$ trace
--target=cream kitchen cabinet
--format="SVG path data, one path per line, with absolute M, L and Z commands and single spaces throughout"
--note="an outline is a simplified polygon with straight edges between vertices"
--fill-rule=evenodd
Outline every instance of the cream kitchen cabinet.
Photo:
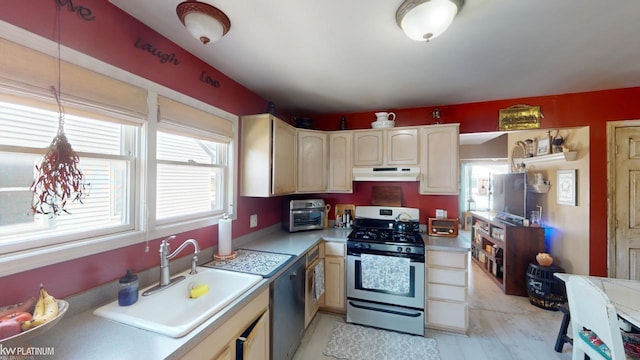
M 419 161 L 419 148 L 418 144 L 419 136 L 417 128 L 406 127 L 408 128 L 401 128 L 370 130 L 360 130 L 354 131 L 354 159 L 353 164 L 355 167 L 396 165 L 417 165 Z
M 340 192 L 351 193 L 353 190 L 352 175 L 352 131 L 338 131 L 329 133 L 329 158 L 328 187 L 327 192 Z
M 265 197 L 296 193 L 297 168 L 297 129 L 270 114 L 242 116 L 241 167 L 241 196 Z
M 267 288 L 241 309 L 230 319 L 216 329 L 202 341 L 188 352 L 182 359 L 188 359 L 200 360 L 204 359 L 221 360 L 236 359 L 236 340 L 250 325 L 255 323 L 253 329 L 246 338 L 244 345 L 243 359 L 258 360 L 268 360 L 270 355 L 269 314 L 269 289 Z
M 353 150 L 354 154 L 353 163 L 354 166 L 382 166 L 384 161 L 384 154 L 383 149 L 384 143 L 383 130 L 366 130 L 362 131 L 358 130 L 353 132 L 353 139 L 354 143 Z
M 429 328 L 466 333 L 468 329 L 468 253 L 464 252 L 427 250 L 425 265 L 426 276 L 425 297 L 426 301 L 425 318 L 425 326 Z
M 325 192 L 327 188 L 328 152 L 328 146 L 327 133 L 323 131 L 307 130 L 299 130 L 297 131 L 298 157 L 298 164 L 297 171 L 298 175 L 297 188 L 297 193 L 320 192 Z
M 459 124 L 442 124 L 422 127 L 420 130 L 420 179 L 419 194 L 459 195 Z
M 346 313 L 346 244 L 343 242 L 322 242 L 320 256 L 324 258 L 325 286 L 324 302 L 320 304 L 320 307 L 325 310 L 342 313 Z
M 418 143 L 419 137 L 417 128 L 399 128 L 397 129 L 390 129 L 384 130 L 385 134 L 385 165 L 417 165 L 419 160 Z

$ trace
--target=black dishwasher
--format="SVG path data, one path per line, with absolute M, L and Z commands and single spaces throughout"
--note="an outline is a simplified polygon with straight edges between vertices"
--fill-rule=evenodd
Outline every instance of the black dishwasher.
M 303 257 L 271 283 L 270 293 L 271 319 L 270 325 L 271 329 L 271 359 L 276 360 L 288 360 L 292 359 L 295 352 L 300 344 L 304 331 L 305 295 L 305 258 Z

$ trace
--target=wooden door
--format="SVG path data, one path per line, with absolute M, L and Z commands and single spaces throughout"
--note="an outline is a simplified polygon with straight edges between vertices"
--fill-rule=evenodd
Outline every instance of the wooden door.
M 418 165 L 418 131 L 417 127 L 412 129 L 392 129 L 386 130 L 386 158 L 385 165 Z
M 420 170 L 421 168 L 419 194 L 448 194 L 457 195 L 459 191 L 459 124 L 451 125 L 438 125 L 426 126 L 421 129 L 420 148 Z
M 297 192 L 325 192 L 327 188 L 327 162 L 328 157 L 327 134 L 321 131 L 305 130 L 298 130 L 298 177 Z
M 352 153 L 351 148 L 352 132 L 336 132 L 329 135 L 329 167 L 328 192 L 352 192 L 353 187 L 352 182 Z
M 331 309 L 344 311 L 346 308 L 346 300 L 345 291 L 346 287 L 345 268 L 345 257 L 327 256 L 325 259 L 325 288 L 324 307 L 331 308 Z
M 272 194 L 275 195 L 295 193 L 296 189 L 296 177 L 297 155 L 296 147 L 297 139 L 296 128 L 274 117 L 273 122 L 273 145 L 272 162 L 273 166 L 271 170 L 272 184 Z
M 369 130 L 365 131 L 354 131 L 354 166 L 378 166 L 383 165 L 383 130 Z
M 615 186 L 613 190 L 614 206 L 615 240 L 615 260 L 616 266 L 615 277 L 636 280 L 640 280 L 640 127 L 620 127 L 615 130 L 615 150 L 614 166 Z
M 268 360 L 270 351 L 269 344 L 269 311 L 267 310 L 260 318 L 246 339 L 243 345 L 243 360 Z

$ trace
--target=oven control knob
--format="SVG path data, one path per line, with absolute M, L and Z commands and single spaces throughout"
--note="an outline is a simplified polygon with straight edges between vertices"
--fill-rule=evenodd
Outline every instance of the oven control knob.
M 371 244 L 367 244 L 364 246 L 368 249 L 371 249 L 372 245 Z
M 405 250 L 406 253 L 410 253 L 411 252 L 411 248 L 407 247 Z
M 402 247 L 398 247 L 397 250 L 398 252 L 402 253 L 403 252 L 403 248 Z

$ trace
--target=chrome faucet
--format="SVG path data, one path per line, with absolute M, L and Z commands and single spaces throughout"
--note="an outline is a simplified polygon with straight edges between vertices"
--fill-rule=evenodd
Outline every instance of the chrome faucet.
M 159 250 L 160 262 L 160 280 L 158 285 L 144 292 L 142 296 L 150 295 L 158 291 L 168 287 L 186 278 L 182 275 L 172 279 L 170 277 L 170 272 L 169 261 L 179 254 L 186 246 L 190 244 L 194 246 L 194 254 L 192 259 L 190 275 L 197 274 L 196 266 L 197 266 L 198 255 L 200 251 L 198 242 L 194 239 L 189 239 L 183 242 L 175 251 L 171 252 L 169 241 L 175 239 L 175 235 L 172 235 L 162 240 Z

